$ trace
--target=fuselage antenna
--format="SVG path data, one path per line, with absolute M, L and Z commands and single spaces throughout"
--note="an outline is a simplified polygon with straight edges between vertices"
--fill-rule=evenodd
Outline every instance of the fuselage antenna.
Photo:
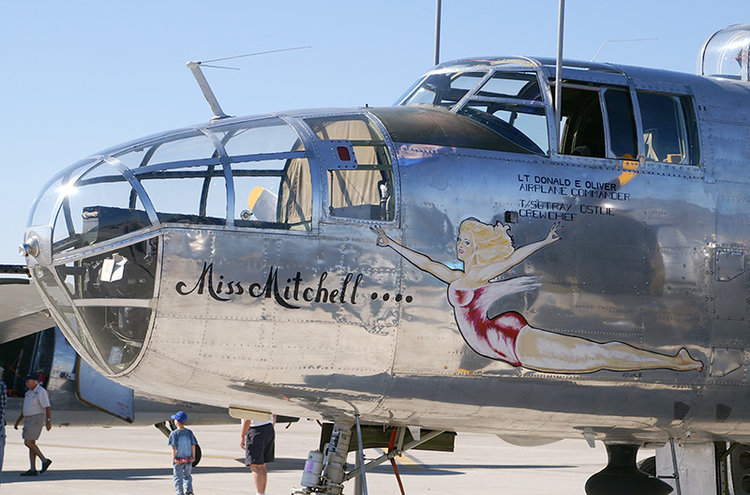
M 558 147 L 557 151 L 559 154 L 562 150 L 561 124 L 562 114 L 562 105 L 561 96 L 562 90 L 561 86 L 562 74 L 563 52 L 564 20 L 565 0 L 559 0 L 558 24 L 557 53 L 555 81 L 555 126 L 557 135 Z
M 185 64 L 190 70 L 195 78 L 214 115 L 211 120 L 215 120 L 230 117 L 222 109 L 217 99 L 203 73 L 201 69 L 201 65 L 206 67 L 235 70 L 240 70 L 239 68 L 222 66 L 208 65 L 207 64 L 214 62 L 246 57 L 274 53 L 311 48 L 310 46 L 297 47 L 264 51 L 203 61 L 190 61 Z
M 440 57 L 440 47 L 441 25 L 441 0 L 436 0 L 436 8 L 435 31 L 434 56 L 434 64 L 436 67 L 439 63 Z
M 602 43 L 597 51 L 591 60 L 591 62 L 594 62 L 604 48 L 608 43 L 618 43 L 629 42 L 652 41 L 657 41 L 657 38 L 639 38 L 635 39 L 624 39 L 610 40 L 606 40 Z

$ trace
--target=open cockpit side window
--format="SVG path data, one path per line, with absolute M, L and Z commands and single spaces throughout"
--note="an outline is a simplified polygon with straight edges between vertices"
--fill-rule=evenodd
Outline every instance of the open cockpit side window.
M 606 153 L 603 118 L 599 96 L 599 92 L 596 88 L 586 89 L 563 87 L 562 94 L 561 128 L 562 132 L 561 140 L 562 144 L 561 149 L 561 154 L 604 158 Z
M 625 88 L 606 88 L 604 92 L 604 100 L 608 126 L 611 156 L 615 158 L 636 158 L 638 155 L 638 143 L 637 143 L 635 122 L 632 103 L 629 90 Z
M 700 159 L 698 147 L 697 122 L 690 97 L 686 96 L 643 91 L 638 91 L 638 100 L 642 121 L 646 160 L 676 164 L 696 165 L 700 163 Z
M 633 108 L 628 88 L 575 85 L 567 85 L 562 87 L 561 154 L 601 158 L 633 158 L 637 156 L 637 146 Z
M 328 214 L 332 217 L 338 217 L 363 220 L 392 221 L 395 217 L 395 193 L 392 165 L 384 138 L 367 117 L 359 115 L 315 118 L 305 120 L 319 139 L 335 139 L 346 140 L 351 143 L 357 163 L 356 169 L 329 169 L 323 165 L 326 170 L 328 191 Z

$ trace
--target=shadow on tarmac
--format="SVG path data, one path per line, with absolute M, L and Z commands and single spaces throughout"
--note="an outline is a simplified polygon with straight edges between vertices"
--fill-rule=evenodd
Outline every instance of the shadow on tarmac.
M 172 476 L 172 468 L 162 468 L 144 469 L 140 468 L 122 469 L 103 468 L 97 469 L 51 470 L 37 476 L 21 477 L 19 472 L 3 472 L 3 484 L 21 483 L 40 483 L 73 479 L 110 481 L 114 480 L 133 481 Z M 235 467 L 198 467 L 193 472 L 194 476 L 200 473 L 219 473 L 242 472 L 247 468 Z
M 422 476 L 459 475 L 466 474 L 466 470 L 521 470 L 544 469 L 570 469 L 578 467 L 573 465 L 507 465 L 485 464 L 440 464 L 404 465 L 398 464 L 399 472 L 405 476 Z M 389 464 L 385 464 L 368 471 L 368 473 L 392 473 L 392 469 Z
M 63 462 L 58 462 L 50 470 L 37 476 L 25 477 L 20 476 L 21 471 L 3 471 L 3 484 L 20 483 L 34 483 L 76 479 L 85 480 L 112 480 L 133 481 L 172 476 L 172 470 L 170 466 L 154 468 L 119 468 L 65 469 L 59 466 Z M 198 467 L 193 469 L 193 475 L 208 474 L 249 473 L 249 469 L 245 466 L 242 459 L 238 459 L 238 465 L 230 467 L 205 465 L 212 460 L 204 458 Z M 303 471 L 305 460 L 281 458 L 267 465 L 269 472 L 292 471 Z
M 115 480 L 130 481 L 144 480 L 162 477 L 171 477 L 172 471 L 170 467 L 149 468 L 136 468 L 114 469 L 110 468 L 92 469 L 51 469 L 45 473 L 32 477 L 20 477 L 21 471 L 13 471 L 3 472 L 3 484 L 41 483 L 65 480 L 96 480 L 111 481 Z M 467 469 L 498 470 L 559 469 L 575 468 L 575 465 L 518 465 L 506 464 L 502 465 L 494 464 L 432 464 L 406 465 L 398 463 L 399 470 L 403 476 L 443 476 L 464 474 Z M 204 459 L 204 463 L 193 469 L 193 475 L 240 473 L 249 472 L 240 459 L 237 466 L 229 467 L 204 465 L 211 459 Z M 269 472 L 295 471 L 301 473 L 304 468 L 305 460 L 281 458 L 266 465 Z M 386 463 L 369 470 L 367 473 L 392 474 L 392 467 Z M 349 470 L 353 467 L 348 465 Z

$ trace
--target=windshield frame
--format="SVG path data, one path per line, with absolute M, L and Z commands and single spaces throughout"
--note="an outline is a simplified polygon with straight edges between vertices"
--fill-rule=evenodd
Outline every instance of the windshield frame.
M 491 62 L 487 64 L 445 64 L 424 75 L 408 90 L 404 94 L 394 106 L 416 106 L 433 107 L 446 109 L 452 113 L 464 116 L 486 126 L 482 121 L 472 118 L 467 108 L 475 102 L 486 102 L 517 105 L 519 108 L 528 107 L 530 113 L 536 113 L 543 107 L 546 121 L 547 145 L 542 147 L 542 153 L 533 150 L 529 152 L 542 156 L 549 156 L 556 153 L 558 139 L 556 134 L 554 112 L 550 87 L 547 80 L 546 74 L 541 64 L 535 60 L 523 58 L 510 58 Z M 464 74 L 468 74 L 484 73 L 471 88 L 467 89 L 464 95 L 455 103 L 449 106 L 436 104 L 422 103 L 409 103 L 432 76 L 446 75 L 455 80 Z M 505 97 L 497 98 L 479 95 L 483 87 L 498 74 L 509 73 L 534 73 L 540 92 L 540 100 L 528 100 L 521 98 Z M 520 145 L 527 150 L 528 146 Z

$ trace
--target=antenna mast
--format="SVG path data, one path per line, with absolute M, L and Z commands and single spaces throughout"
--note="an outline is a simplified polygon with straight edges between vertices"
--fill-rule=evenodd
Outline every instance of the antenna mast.
M 266 54 L 310 48 L 312 46 L 304 46 L 299 47 L 271 50 L 221 58 L 203 61 L 190 61 L 185 64 L 190 70 L 195 78 L 214 115 L 211 120 L 215 120 L 230 117 L 224 113 L 217 99 L 203 73 L 200 66 L 205 65 L 206 67 L 226 69 L 239 70 L 239 68 L 222 66 L 208 65 L 208 63 L 226 60 Z
M 565 4 L 565 0 L 559 0 L 558 30 L 557 53 L 555 84 L 555 126 L 557 134 L 558 153 L 562 151 L 561 122 L 561 111 L 562 107 L 561 94 L 561 81 L 562 69 L 563 47 L 564 14 Z
M 435 32 L 435 37 L 434 60 L 434 65 L 438 65 L 440 57 L 440 45 L 441 23 L 441 0 L 436 0 L 436 9 Z
M 201 62 L 189 61 L 186 65 L 190 70 L 195 78 L 214 115 L 213 120 L 229 117 L 223 111 L 200 67 Z

